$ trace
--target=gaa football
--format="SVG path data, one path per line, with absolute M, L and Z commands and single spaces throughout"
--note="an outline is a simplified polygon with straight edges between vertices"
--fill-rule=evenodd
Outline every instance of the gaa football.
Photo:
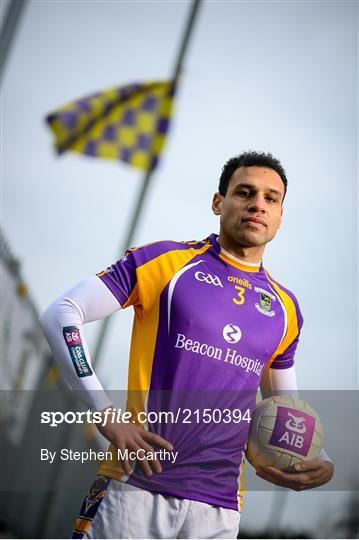
M 246 453 L 246 457 L 253 467 L 272 465 L 283 470 L 301 461 L 309 460 L 318 456 L 323 446 L 323 428 L 320 418 L 310 405 L 298 397 L 289 395 L 273 396 L 258 403 L 252 413 L 250 430 Z

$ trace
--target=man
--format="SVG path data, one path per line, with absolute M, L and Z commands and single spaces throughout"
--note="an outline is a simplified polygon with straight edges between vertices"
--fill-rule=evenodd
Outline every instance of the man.
M 233 538 L 237 536 L 242 500 L 242 479 L 244 452 L 249 432 L 248 412 L 252 410 L 260 383 L 263 397 L 280 392 L 296 392 L 294 356 L 303 320 L 296 298 L 268 274 L 261 262 L 265 247 L 274 237 L 281 224 L 287 180 L 283 167 L 272 155 L 247 152 L 229 160 L 223 168 L 218 191 L 213 197 L 212 210 L 221 219 L 219 236 L 212 234 L 203 241 L 177 242 L 162 241 L 128 250 L 123 258 L 105 271 L 82 282 L 51 305 L 41 318 L 42 326 L 64 374 L 87 406 L 104 414 L 112 405 L 92 369 L 82 325 L 132 305 L 135 312 L 130 355 L 127 408 L 134 420 L 129 423 L 106 423 L 97 429 L 111 442 L 111 458 L 100 465 L 99 474 L 86 498 L 75 526 L 74 537 L 113 538 Z M 257 474 L 270 482 L 296 490 L 308 489 L 326 483 L 333 476 L 333 466 L 324 451 L 320 457 L 301 464 L 299 468 L 284 472 L 272 467 L 258 469 Z M 71 356 L 74 343 L 80 350 L 81 362 Z M 160 420 L 167 413 L 165 423 Z

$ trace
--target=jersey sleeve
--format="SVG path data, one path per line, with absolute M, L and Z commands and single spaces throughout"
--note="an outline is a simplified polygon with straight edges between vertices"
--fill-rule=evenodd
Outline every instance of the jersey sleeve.
M 283 308 L 285 312 L 285 317 L 286 323 L 282 339 L 279 345 L 269 361 L 269 367 L 276 369 L 288 369 L 294 365 L 294 359 L 300 336 L 303 323 L 303 319 L 298 302 L 294 294 L 289 291 L 282 286 L 272 280 L 272 283 L 281 300 Z
M 296 338 L 292 342 L 285 350 L 284 352 L 275 357 L 270 367 L 274 369 L 286 369 L 292 367 L 294 364 L 294 358 L 297 347 L 299 340 L 299 333 Z
M 197 255 L 207 250 L 211 246 L 207 241 L 191 242 L 160 241 L 127 250 L 123 257 L 104 271 L 96 275 L 105 283 L 123 308 L 130 306 L 134 307 L 137 315 L 141 317 L 150 311 L 166 285 L 176 272 L 180 269 Z
M 123 308 L 131 305 L 135 305 L 139 303 L 139 300 L 137 292 L 137 267 L 138 263 L 131 250 L 127 250 L 124 256 L 104 271 L 98 273 L 97 275 L 104 283 L 113 294 Z

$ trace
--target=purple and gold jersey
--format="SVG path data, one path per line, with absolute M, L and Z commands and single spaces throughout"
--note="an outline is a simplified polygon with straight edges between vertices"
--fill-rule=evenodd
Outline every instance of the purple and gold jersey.
M 130 354 L 127 409 L 136 416 L 140 411 L 151 412 L 154 420 L 145 427 L 167 439 L 178 453 L 175 463 L 162 460 L 163 473 L 146 477 L 138 465 L 129 477 L 125 476 L 112 446 L 113 459 L 102 463 L 99 473 L 109 476 L 146 490 L 186 498 L 237 510 L 241 504 L 241 480 L 244 454 L 249 431 L 249 411 L 253 409 L 264 366 L 279 369 L 291 367 L 302 323 L 302 317 L 294 295 L 271 278 L 262 265 L 246 265 L 222 252 L 216 235 L 212 234 L 206 240 L 186 242 L 163 241 L 128 250 L 123 258 L 98 275 L 113 293 L 123 307 L 132 305 L 135 311 Z M 162 412 L 172 413 L 163 420 Z

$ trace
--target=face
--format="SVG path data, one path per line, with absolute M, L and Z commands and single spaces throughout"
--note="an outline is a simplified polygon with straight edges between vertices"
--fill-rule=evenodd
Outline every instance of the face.
M 284 185 L 281 178 L 274 170 L 264 167 L 252 166 L 238 168 L 233 174 L 229 182 L 227 193 L 223 198 L 218 192 L 214 195 L 212 207 L 214 213 L 220 216 L 220 234 L 226 239 L 227 243 L 247 247 L 254 247 L 265 246 L 275 235 L 281 224 L 282 212 L 282 202 L 284 195 Z

